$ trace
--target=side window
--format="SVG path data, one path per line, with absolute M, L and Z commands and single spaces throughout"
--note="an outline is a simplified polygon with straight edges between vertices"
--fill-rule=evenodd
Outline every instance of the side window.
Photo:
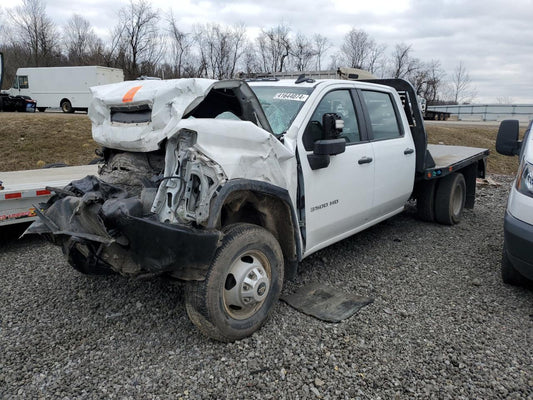
M 18 76 L 18 87 L 21 89 L 25 89 L 29 88 L 28 80 L 28 76 Z
M 363 90 L 362 93 L 369 115 L 373 134 L 374 140 L 380 140 L 397 138 L 403 135 L 403 132 L 399 124 L 396 112 L 392 102 L 391 96 L 387 93 Z
M 328 93 L 324 96 L 315 110 L 304 132 L 303 141 L 305 149 L 309 151 L 313 149 L 314 142 L 323 138 L 324 131 L 322 125 L 322 118 L 325 113 L 336 113 L 344 120 L 344 129 L 340 136 L 345 139 L 347 143 L 356 143 L 361 141 L 359 127 L 355 110 L 351 95 L 349 90 L 336 90 Z

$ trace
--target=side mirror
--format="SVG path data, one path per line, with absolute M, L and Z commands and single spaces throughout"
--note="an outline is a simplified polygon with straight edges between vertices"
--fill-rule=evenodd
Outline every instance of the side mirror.
M 519 154 L 522 143 L 518 140 L 519 136 L 519 120 L 505 120 L 501 122 L 498 132 L 496 142 L 496 148 L 497 152 L 503 155 L 513 156 Z
M 313 149 L 313 154 L 308 154 L 308 160 L 312 170 L 326 168 L 330 163 L 330 156 L 339 154 L 344 152 L 346 147 L 346 140 L 339 137 L 344 127 L 344 122 L 338 114 L 334 113 L 325 113 L 322 119 L 322 127 L 317 121 L 311 121 L 307 128 L 306 134 L 304 134 L 304 145 L 307 150 Z M 316 140 L 317 136 L 325 138 Z
M 346 142 L 344 138 L 337 138 L 335 139 L 330 139 L 318 140 L 314 142 L 314 147 L 313 154 L 308 154 L 308 160 L 310 164 L 312 170 L 320 169 L 329 166 L 330 160 L 330 156 L 339 154 L 344 152 L 346 147 Z

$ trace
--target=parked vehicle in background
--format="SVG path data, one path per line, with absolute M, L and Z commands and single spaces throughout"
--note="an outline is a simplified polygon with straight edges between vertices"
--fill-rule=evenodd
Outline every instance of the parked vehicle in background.
M 60 189 L 73 180 L 81 178 L 89 174 L 97 174 L 98 165 L 88 165 L 59 168 L 48 168 L 37 170 L 16 171 L 4 172 L 0 171 L 0 229 L 8 225 L 31 222 L 37 218 L 38 208 L 38 203 L 47 201 L 52 195 L 51 187 Z M 0 100 L 0 111 L 9 102 L 2 102 L 6 98 L 14 103 L 13 98 L 18 96 L 1 95 Z M 0 88 L 3 78 L 3 54 L 0 52 Z M 35 111 L 35 101 L 22 98 L 26 104 L 32 104 Z M 28 111 L 27 107 L 19 111 Z
M 28 96 L 13 96 L 8 93 L 0 92 L 0 111 L 9 111 L 30 112 L 34 112 L 36 107 L 36 102 Z M 3 53 L 0 52 L 0 90 L 3 82 L 3 74 L 2 74 L 4 62 Z
M 509 196 L 504 221 L 504 242 L 501 268 L 502 278 L 505 283 L 516 285 L 523 285 L 533 280 L 533 137 L 531 133 L 533 121 L 531 121 L 522 141 L 519 141 L 519 120 L 506 120 L 501 122 L 497 138 L 496 149 L 500 154 L 512 156 L 518 155 L 520 163 L 516 178 L 512 185 Z
M 92 97 L 89 87 L 121 82 L 125 79 L 122 69 L 95 66 L 78 66 L 76 67 L 52 67 L 22 68 L 18 69 L 12 86 L 8 91 L 11 96 L 27 96 L 37 101 L 37 109 L 42 112 L 49 108 L 61 108 L 63 112 L 70 113 L 78 110 L 87 111 Z

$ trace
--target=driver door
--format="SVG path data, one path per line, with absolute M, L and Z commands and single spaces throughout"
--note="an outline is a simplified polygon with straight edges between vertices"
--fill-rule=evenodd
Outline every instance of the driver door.
M 327 92 L 319 103 L 307 124 L 299 151 L 303 178 L 303 191 L 305 195 L 305 256 L 360 230 L 362 226 L 370 221 L 374 190 L 374 157 L 372 144 L 368 140 L 364 126 L 357 113 L 355 105 L 358 99 L 348 88 Z M 329 166 L 313 170 L 307 156 L 313 154 L 313 142 L 322 138 L 322 116 L 326 113 L 336 113 L 344 120 L 344 127 L 341 135 L 346 141 L 346 148 L 343 153 L 330 156 Z

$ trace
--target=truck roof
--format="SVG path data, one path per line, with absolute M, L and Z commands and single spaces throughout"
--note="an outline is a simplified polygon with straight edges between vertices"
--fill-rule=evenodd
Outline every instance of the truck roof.
M 296 80 L 292 79 L 286 79 L 264 78 L 265 79 L 251 80 L 246 82 L 251 86 L 280 87 L 302 87 L 315 88 L 320 85 L 321 86 L 327 85 L 331 86 L 339 84 L 363 88 L 374 88 L 379 87 L 390 91 L 390 87 L 386 85 L 381 85 L 376 83 L 372 83 L 359 80 L 329 79 L 314 79 L 310 78 L 308 81 L 304 81 L 300 83 L 296 83 Z

